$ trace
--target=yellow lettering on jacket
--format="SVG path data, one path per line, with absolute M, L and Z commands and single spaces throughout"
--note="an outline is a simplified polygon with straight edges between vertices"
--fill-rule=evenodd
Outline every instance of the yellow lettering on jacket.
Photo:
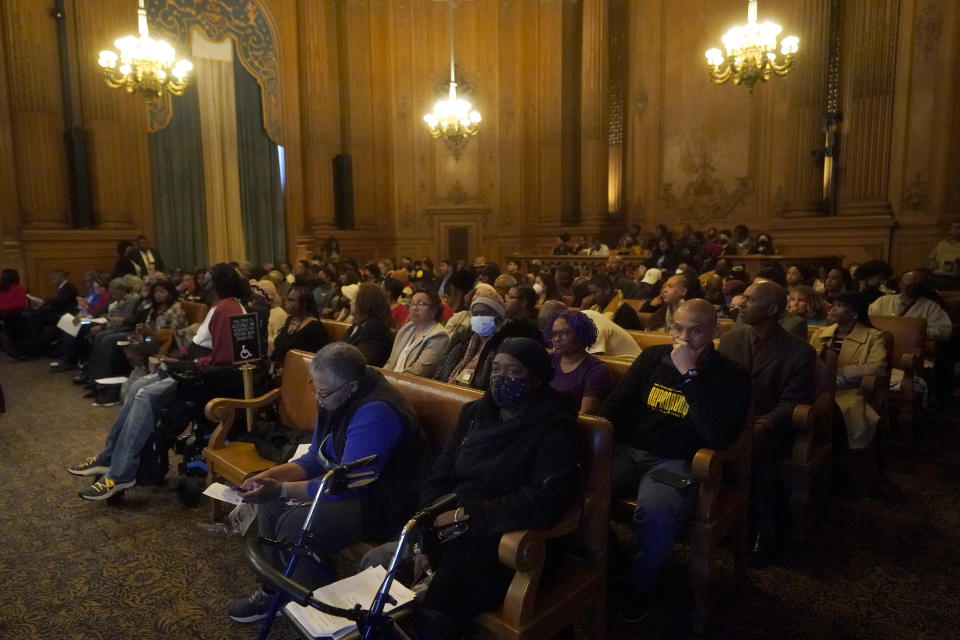
M 689 406 L 683 393 L 678 390 L 667 387 L 655 382 L 648 395 L 647 404 L 651 409 L 662 413 L 679 417 L 686 417 L 689 411 Z

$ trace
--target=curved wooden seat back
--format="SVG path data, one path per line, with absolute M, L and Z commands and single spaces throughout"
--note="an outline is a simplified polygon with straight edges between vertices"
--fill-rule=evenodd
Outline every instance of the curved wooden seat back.
M 627 332 L 631 335 L 641 349 L 653 346 L 672 343 L 673 339 L 669 333 L 665 333 L 629 330 Z
M 408 400 L 417 414 L 434 456 L 438 456 L 455 429 L 463 404 L 481 398 L 483 393 L 478 390 L 457 386 L 403 373 L 381 370 L 386 379 Z
M 311 378 L 309 369 L 310 363 L 315 354 L 309 352 L 297 350 L 289 350 L 285 357 L 278 406 L 281 424 L 289 428 L 303 431 L 312 430 L 315 426 L 317 414 L 317 405 L 315 392 L 310 384 Z
M 193 324 L 199 324 L 203 322 L 209 310 L 209 305 L 199 302 L 181 301 L 181 307 L 184 312 L 188 325 Z
M 927 321 L 922 318 L 895 316 L 870 316 L 870 320 L 874 327 L 893 336 L 893 352 L 888 354 L 888 361 L 891 366 L 901 368 L 908 371 L 917 369 L 922 366 L 922 361 L 926 343 Z
M 349 328 L 350 324 L 343 322 L 336 321 L 328 319 L 321 319 L 331 342 L 341 340 L 343 336 Z

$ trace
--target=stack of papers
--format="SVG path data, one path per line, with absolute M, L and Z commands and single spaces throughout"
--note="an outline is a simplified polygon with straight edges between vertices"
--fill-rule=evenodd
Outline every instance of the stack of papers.
M 386 574 L 386 570 L 381 565 L 367 569 L 355 575 L 318 589 L 313 594 L 315 599 L 335 607 L 351 609 L 358 604 L 364 609 L 369 608 Z M 327 614 L 311 607 L 305 607 L 289 602 L 285 607 L 286 614 L 294 619 L 305 631 L 315 638 L 328 637 L 338 640 L 356 629 L 356 623 L 347 619 Z M 391 584 L 390 595 L 397 601 L 397 605 L 386 604 L 385 613 L 411 602 L 416 593 L 395 581 Z

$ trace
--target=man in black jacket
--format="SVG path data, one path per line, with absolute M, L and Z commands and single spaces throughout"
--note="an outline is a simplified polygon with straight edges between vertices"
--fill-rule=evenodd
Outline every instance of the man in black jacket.
M 752 479 L 751 509 L 755 530 L 751 559 L 755 566 L 763 566 L 773 553 L 782 514 L 786 511 L 777 470 L 777 459 L 789 455 L 793 444 L 792 414 L 798 403 L 812 401 L 814 386 L 813 374 L 816 355 L 815 350 L 804 340 L 782 328 L 781 319 L 786 302 L 786 290 L 772 280 L 753 283 L 744 293 L 745 305 L 739 316 L 748 327 L 731 331 L 721 337 L 718 348 L 720 352 L 748 369 L 752 379 L 752 403 L 754 414 L 754 449 Z
M 603 275 L 593 276 L 588 285 L 589 295 L 582 300 L 582 308 L 588 308 L 601 313 L 612 320 L 617 325 L 629 330 L 641 330 L 642 328 L 639 318 L 635 310 L 624 302 L 625 294 L 619 289 L 615 288 L 610 277 Z
M 600 408 L 599 415 L 610 420 L 614 427 L 616 440 L 612 476 L 613 492 L 621 496 L 637 493 L 637 507 L 634 515 L 635 533 L 638 551 L 633 564 L 633 584 L 639 599 L 622 611 L 625 621 L 637 621 L 645 615 L 647 597 L 656 585 L 660 568 L 667 559 L 678 534 L 693 513 L 697 491 L 690 469 L 692 459 L 700 448 L 720 449 L 731 443 L 743 427 L 749 404 L 750 384 L 747 372 L 739 365 L 714 350 L 712 341 L 716 332 L 716 312 L 706 300 L 694 299 L 682 304 L 673 318 L 673 344 L 645 348 Z

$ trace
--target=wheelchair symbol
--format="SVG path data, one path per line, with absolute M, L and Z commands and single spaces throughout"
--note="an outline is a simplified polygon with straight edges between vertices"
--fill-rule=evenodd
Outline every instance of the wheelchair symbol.
M 248 350 L 246 345 L 242 345 L 239 356 L 240 355 L 241 359 L 248 359 L 252 357 L 254 355 Z

